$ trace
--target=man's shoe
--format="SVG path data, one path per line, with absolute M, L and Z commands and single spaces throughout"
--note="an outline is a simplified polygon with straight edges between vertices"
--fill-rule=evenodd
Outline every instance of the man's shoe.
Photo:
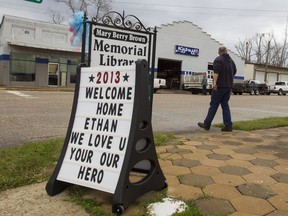
M 232 132 L 233 131 L 232 127 L 226 127 L 226 126 L 220 130 L 223 132 Z
M 210 126 L 205 126 L 204 123 L 198 122 L 198 126 L 201 128 L 206 129 L 204 130 L 209 131 L 210 130 Z

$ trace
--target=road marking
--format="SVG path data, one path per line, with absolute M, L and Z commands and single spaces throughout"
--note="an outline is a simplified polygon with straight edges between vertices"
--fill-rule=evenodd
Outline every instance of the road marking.
M 32 96 L 31 95 L 25 94 L 21 92 L 17 91 L 5 91 L 8 93 L 13 94 L 17 96 L 28 98 L 37 98 Z

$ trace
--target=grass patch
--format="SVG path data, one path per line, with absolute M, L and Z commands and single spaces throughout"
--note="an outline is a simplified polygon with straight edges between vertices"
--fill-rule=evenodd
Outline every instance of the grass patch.
M 172 134 L 170 133 L 157 132 L 153 132 L 154 138 L 155 146 L 161 146 L 165 145 L 169 142 L 177 138 Z
M 78 205 L 80 205 L 89 215 L 94 216 L 100 216 L 98 215 L 105 216 L 113 216 L 114 214 L 105 211 L 102 207 L 103 204 L 99 202 L 94 198 L 85 198 L 85 196 L 84 195 L 87 189 L 79 186 L 74 186 L 70 188 L 70 200 Z
M 71 198 L 69 199 L 73 202 L 81 206 L 91 216 L 111 216 L 115 215 L 115 214 L 108 212 L 103 209 L 103 203 L 98 202 L 95 198 L 89 198 L 85 197 L 85 192 L 89 189 L 82 187 L 78 186 L 74 186 L 69 189 Z M 159 202 L 165 197 L 166 197 L 166 191 L 168 190 L 164 190 L 160 191 L 153 191 L 143 196 L 145 198 L 142 198 L 140 202 L 136 200 L 135 205 L 137 205 L 137 210 L 132 213 L 131 216 L 142 216 L 146 215 L 148 216 L 146 212 L 147 210 L 148 205 L 152 203 Z
M 23 145 L 23 146 L 4 149 L 0 151 L 0 192 L 9 189 L 44 181 L 48 180 L 52 173 L 58 160 L 60 153 L 64 140 L 62 139 L 58 139 L 39 143 L 32 143 Z
M 185 202 L 188 207 L 185 211 L 179 213 L 175 213 L 171 215 L 173 216 L 207 216 L 201 212 L 197 207 L 194 200 L 189 200 Z
M 254 120 L 244 121 L 239 121 L 233 122 L 233 129 L 237 130 L 250 131 L 262 129 L 267 129 L 272 128 L 283 127 L 288 126 L 288 117 L 270 117 L 268 118 L 258 119 Z M 218 127 L 222 127 L 225 125 L 221 124 L 216 124 L 212 126 Z

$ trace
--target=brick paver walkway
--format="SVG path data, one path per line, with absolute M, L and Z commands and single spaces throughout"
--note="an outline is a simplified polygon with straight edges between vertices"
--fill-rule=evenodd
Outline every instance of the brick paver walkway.
M 160 158 L 159 161 L 163 171 L 167 179 L 168 187 L 168 195 L 186 200 L 191 199 L 197 199 L 197 205 L 204 213 L 211 214 L 225 214 L 235 216 L 254 216 L 258 215 L 277 216 L 288 216 L 288 127 L 274 129 L 260 130 L 251 132 L 233 131 L 232 133 L 222 132 L 218 128 L 214 128 L 209 132 L 203 131 L 199 129 L 196 133 L 186 134 L 179 136 L 182 141 L 170 145 L 156 148 Z

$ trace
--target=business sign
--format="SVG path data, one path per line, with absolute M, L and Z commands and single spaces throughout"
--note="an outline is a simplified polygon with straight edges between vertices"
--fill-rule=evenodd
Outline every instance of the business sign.
M 143 59 L 148 60 L 149 48 L 149 40 L 148 35 L 140 32 L 135 33 L 130 31 L 118 29 L 113 29 L 101 26 L 96 26 L 92 29 L 91 52 L 91 60 L 90 65 L 91 67 L 98 66 L 126 66 L 135 65 L 135 61 L 139 59 Z
M 175 48 L 175 52 L 176 54 L 180 54 L 192 56 L 198 56 L 199 54 L 199 50 L 198 48 L 194 48 L 178 45 L 176 45 Z
M 114 193 L 122 167 L 127 145 L 127 142 L 130 132 L 134 101 L 135 79 L 135 66 L 121 68 L 113 67 L 82 68 L 81 73 L 78 103 L 72 130 L 70 134 L 68 147 L 59 173 L 57 179 L 63 181 L 96 189 L 100 189 L 105 192 Z

